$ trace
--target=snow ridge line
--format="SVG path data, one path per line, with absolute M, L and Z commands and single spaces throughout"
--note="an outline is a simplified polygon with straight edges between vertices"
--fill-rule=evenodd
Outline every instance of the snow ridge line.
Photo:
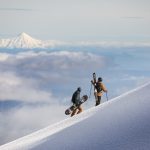
M 111 100 L 107 102 L 110 103 L 116 100 L 120 99 L 120 98 L 135 92 L 149 85 L 150 85 L 150 82 L 149 82 L 147 83 L 146 83 L 140 86 L 129 91 L 124 93 L 125 94 L 121 94 L 121 95 L 114 98 L 110 99 Z

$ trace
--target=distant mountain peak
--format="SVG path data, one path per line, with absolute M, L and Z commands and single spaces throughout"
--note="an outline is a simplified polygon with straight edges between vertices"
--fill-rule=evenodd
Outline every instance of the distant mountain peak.
M 33 38 L 31 36 L 24 32 L 23 32 L 19 34 L 18 37 L 23 38 Z
M 24 32 L 22 32 L 22 33 L 18 35 L 18 36 L 14 39 L 19 40 L 28 44 L 30 43 L 28 43 L 29 41 L 34 43 L 36 42 L 39 42 L 40 40 L 35 39 L 29 35 Z
M 29 36 L 27 33 L 23 32 L 18 35 L 20 36 Z
M 21 33 L 16 37 L 9 39 L 0 39 L 0 48 L 13 49 L 17 48 L 18 49 L 37 49 L 35 48 L 42 49 L 52 48 L 55 47 L 57 45 L 61 45 L 65 43 L 62 42 L 53 40 L 45 41 L 39 40 L 32 37 L 26 33 L 24 32 Z

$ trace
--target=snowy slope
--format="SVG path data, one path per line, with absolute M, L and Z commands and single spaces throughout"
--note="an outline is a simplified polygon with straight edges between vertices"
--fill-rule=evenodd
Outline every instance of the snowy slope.
M 10 143 L 4 145 L 0 147 L 0 150 L 30 150 L 28 149 L 37 150 L 49 150 L 47 149 L 56 150 L 92 150 L 150 150 L 150 116 L 149 118 L 150 111 L 150 93 L 149 95 L 150 87 L 150 83 L 136 89 L 131 91 L 100 105 L 100 106 L 92 108 L 75 117 L 67 119 L 54 125 L 38 131 L 32 134 L 19 139 Z

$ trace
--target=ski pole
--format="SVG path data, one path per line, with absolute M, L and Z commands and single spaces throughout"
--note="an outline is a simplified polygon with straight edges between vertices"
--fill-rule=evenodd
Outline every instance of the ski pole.
M 106 91 L 106 98 L 108 102 L 108 96 Z
M 90 99 L 92 88 L 92 82 L 91 84 L 89 97 Z

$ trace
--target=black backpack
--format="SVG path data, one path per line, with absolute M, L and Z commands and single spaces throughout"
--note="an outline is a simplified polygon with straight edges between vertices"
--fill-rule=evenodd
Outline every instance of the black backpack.
M 76 96 L 77 94 L 77 90 L 72 96 L 71 102 L 74 103 L 75 103 Z
M 72 100 L 71 98 L 72 103 L 74 103 L 75 105 L 76 101 L 80 101 L 80 91 L 77 90 L 77 92 L 76 90 L 72 96 Z
M 99 83 L 98 84 L 97 82 L 95 87 L 98 93 L 102 91 L 102 89 Z

